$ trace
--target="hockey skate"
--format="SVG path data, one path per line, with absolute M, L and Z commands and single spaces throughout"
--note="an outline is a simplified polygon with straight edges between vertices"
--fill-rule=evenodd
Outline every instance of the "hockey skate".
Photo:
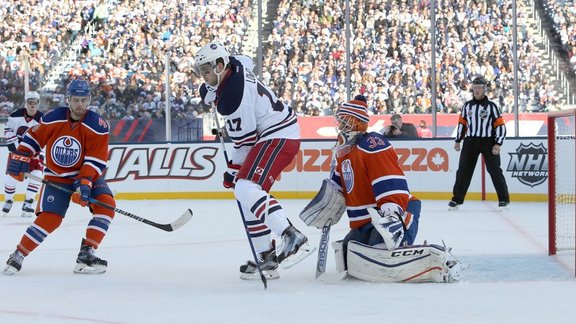
M 13 200 L 6 200 L 4 205 L 2 209 L 3 215 L 4 217 L 8 216 L 9 213 L 11 209 L 13 204 Z
M 17 249 L 14 253 L 12 253 L 6 263 L 7 265 L 3 272 L 6 275 L 12 275 L 15 273 L 20 271 L 21 269 L 24 257 L 21 252 L 20 253 Z
M 461 205 L 461 203 L 458 203 L 452 200 L 448 203 L 449 209 L 447 210 L 452 211 L 454 211 L 460 209 L 457 207 Z
M 308 243 L 308 238 L 300 232 L 293 226 L 291 225 L 282 232 L 282 244 L 279 250 L 280 252 L 277 257 L 278 263 L 282 265 L 283 268 L 287 269 L 293 266 L 312 254 L 316 248 Z
M 505 211 L 509 210 L 508 204 L 509 206 L 509 201 L 499 201 L 498 207 L 499 211 Z
M 77 263 L 73 271 L 73 272 L 77 274 L 101 274 L 106 272 L 107 268 L 107 261 L 103 260 L 99 258 L 94 255 L 94 248 L 86 244 L 84 240 L 83 241 L 76 261 Z
M 272 247 L 268 250 L 260 253 L 258 257 L 259 259 L 258 261 L 263 274 L 267 279 L 279 279 L 279 274 L 277 270 L 278 265 L 275 246 L 275 242 L 273 239 L 272 243 Z M 247 263 L 240 266 L 240 279 L 247 280 L 259 280 L 260 276 L 258 272 L 256 264 L 252 261 L 247 261 Z
M 442 278 L 444 282 L 449 283 L 456 282 L 460 281 L 463 277 L 465 272 L 471 265 L 469 264 L 465 265 L 462 261 L 456 258 L 452 253 L 452 248 L 446 246 L 443 240 L 443 247 L 446 252 L 446 261 L 443 267 L 442 272 Z
M 34 201 L 33 199 L 29 199 L 24 201 L 24 204 L 22 208 L 22 212 L 21 217 L 31 217 L 34 215 L 35 211 L 34 207 L 33 206 Z

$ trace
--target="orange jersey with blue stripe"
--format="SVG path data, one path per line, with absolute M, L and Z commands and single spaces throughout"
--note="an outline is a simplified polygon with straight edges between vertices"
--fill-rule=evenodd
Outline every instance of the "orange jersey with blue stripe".
M 377 208 L 386 203 L 395 203 L 406 211 L 408 202 L 411 197 L 406 178 L 398 163 L 397 156 L 394 149 L 387 139 L 381 133 L 369 132 L 358 136 L 356 144 L 339 147 L 337 153 L 337 166 L 331 179 L 341 186 L 345 199 L 351 228 L 359 228 L 372 221 L 367 208 Z
M 39 124 L 29 129 L 19 146 L 18 150 L 27 151 L 35 154 L 45 148 L 46 157 L 45 162 L 45 175 L 47 179 L 71 183 L 76 178 L 89 178 L 93 181 L 103 174 L 107 164 L 109 128 L 107 123 L 98 113 L 88 110 L 79 122 L 71 122 L 69 107 L 58 107 L 46 113 L 42 118 Z

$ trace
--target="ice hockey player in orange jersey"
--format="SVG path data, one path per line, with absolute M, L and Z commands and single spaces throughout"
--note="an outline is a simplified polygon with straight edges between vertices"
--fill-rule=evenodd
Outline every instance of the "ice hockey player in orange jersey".
M 24 258 L 43 242 L 47 236 L 59 227 L 72 201 L 84 207 L 89 206 L 92 216 L 85 233 L 76 262 L 75 273 L 105 273 L 108 262 L 95 256 L 94 252 L 102 241 L 114 216 L 114 212 L 101 206 L 89 203 L 91 198 L 115 207 L 115 201 L 112 193 L 102 176 L 107 163 L 109 126 L 106 121 L 98 114 L 87 109 L 91 99 L 91 89 L 86 81 L 77 79 L 70 82 L 67 88 L 67 98 L 69 107 L 58 107 L 46 113 L 39 124 L 30 129 L 23 138 L 16 151 L 10 154 L 7 173 L 21 182 L 24 178 L 24 174 L 30 171 L 30 157 L 44 149 L 46 154 L 45 167 L 45 179 L 75 192 L 73 195 L 45 184 L 41 189 L 36 212 L 37 218 L 26 230 L 14 253 L 10 255 L 4 273 L 10 275 L 20 271 Z
M 400 246 L 413 243 L 418 229 L 419 207 L 415 214 L 405 212 L 411 199 L 419 204 L 421 203 L 410 194 L 406 178 L 397 160 L 397 156 L 392 146 L 386 137 L 377 132 L 367 132 L 369 117 L 367 111 L 366 103 L 362 100 L 352 100 L 341 105 L 336 116 L 339 126 L 338 146 L 336 153 L 337 167 L 331 179 L 341 187 L 346 201 L 347 210 L 351 231 L 349 235 L 353 238 L 357 237 L 359 233 L 372 232 L 370 236 L 361 240 L 370 245 L 384 242 L 387 248 L 392 250 Z M 373 223 L 370 212 L 375 209 L 383 216 Z
M 459 280 L 460 272 L 450 272 L 456 261 L 447 262 L 450 255 L 445 247 L 436 245 L 414 245 L 420 217 L 421 202 L 410 193 L 407 180 L 400 166 L 394 149 L 385 136 L 377 132 L 367 132 L 369 119 L 366 101 L 363 96 L 358 96 L 353 100 L 343 103 L 339 108 L 335 116 L 338 123 L 338 142 L 335 152 L 336 166 L 329 179 L 324 180 L 322 188 L 299 216 L 306 224 L 322 228 L 326 224 L 336 224 L 345 210 L 349 220 L 350 230 L 343 240 L 332 243 L 336 253 L 337 270 L 363 280 L 379 282 L 423 282 L 427 281 L 448 282 Z

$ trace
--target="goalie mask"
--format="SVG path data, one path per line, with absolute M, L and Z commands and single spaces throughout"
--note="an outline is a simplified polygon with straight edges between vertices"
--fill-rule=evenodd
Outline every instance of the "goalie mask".
M 338 123 L 338 146 L 342 146 L 348 144 L 352 144 L 357 135 L 366 132 L 368 128 L 369 116 L 367 110 L 367 105 L 365 101 L 359 100 L 352 100 L 342 104 L 339 108 L 336 114 L 336 119 Z

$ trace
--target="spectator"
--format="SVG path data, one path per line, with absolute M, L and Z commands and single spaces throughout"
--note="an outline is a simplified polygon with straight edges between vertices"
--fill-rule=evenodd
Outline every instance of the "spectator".
M 391 124 L 385 129 L 384 135 L 388 137 L 419 137 L 418 133 L 414 125 L 410 123 L 403 123 L 401 115 L 397 114 L 393 114 L 390 119 Z
M 417 128 L 418 135 L 419 137 L 424 138 L 432 138 L 433 136 L 432 130 L 428 128 L 425 120 L 420 120 L 420 124 L 418 130 Z

